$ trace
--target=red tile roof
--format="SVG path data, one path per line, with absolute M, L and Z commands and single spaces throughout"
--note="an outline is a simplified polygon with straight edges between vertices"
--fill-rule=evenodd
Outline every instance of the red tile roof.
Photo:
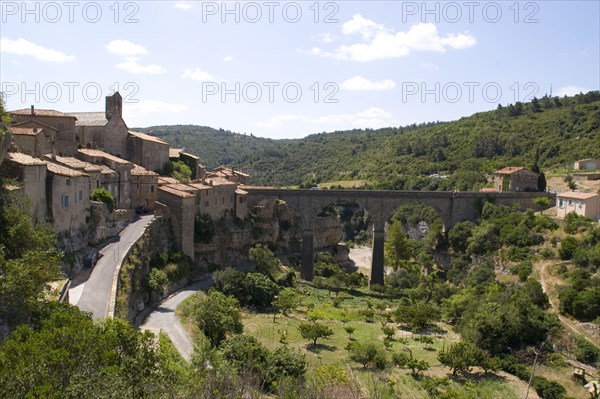
M 149 135 L 144 133 L 132 131 L 128 131 L 129 134 L 135 137 L 145 140 L 165 145 L 169 144 L 157 137 Z
M 557 197 L 571 198 L 576 199 L 587 199 L 592 198 L 599 195 L 600 194 L 591 193 L 577 192 L 572 191 L 568 192 L 565 192 L 557 194 Z
M 34 109 L 34 114 L 32 115 L 31 108 L 22 109 L 8 112 L 11 114 L 23 116 L 40 116 L 57 117 L 66 117 L 76 119 L 76 117 L 55 110 L 39 109 Z
M 514 173 L 521 170 L 526 169 L 523 167 L 506 167 L 493 172 L 496 174 L 505 174 L 505 175 Z

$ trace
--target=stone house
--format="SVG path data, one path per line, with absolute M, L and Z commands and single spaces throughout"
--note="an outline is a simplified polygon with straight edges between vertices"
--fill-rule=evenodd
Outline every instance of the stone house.
M 161 171 L 169 160 L 169 144 L 159 138 L 140 132 L 128 131 L 128 159 L 132 162 L 152 171 Z
M 21 152 L 38 157 L 53 151 L 56 140 L 56 129 L 50 126 L 45 125 L 35 121 L 28 121 L 12 125 L 8 128 L 13 137 L 12 143 L 17 152 Z
M 583 159 L 585 160 L 581 160 L 574 162 L 574 169 L 577 170 L 591 170 L 600 169 L 600 159 Z
M 571 212 L 574 212 L 579 215 L 598 221 L 600 221 L 600 194 L 577 192 L 570 191 L 557 194 L 556 217 L 563 220 L 567 214 Z
M 149 208 L 153 208 L 155 203 L 158 199 L 158 174 L 135 164 L 131 172 L 131 176 L 130 180 L 132 186 L 131 207 L 134 208 L 141 206 L 145 206 Z
M 46 164 L 42 159 L 36 158 L 26 154 L 8 151 L 0 169 L 0 177 L 17 179 L 22 185 L 23 192 L 31 201 L 33 220 L 37 222 L 45 222 L 47 218 L 47 208 L 46 185 L 47 170 Z
M 97 188 L 104 187 L 102 173 L 102 165 L 98 165 L 83 161 L 74 157 L 66 157 L 47 154 L 43 158 L 50 162 L 68 167 L 86 174 L 89 176 L 89 189 L 90 193 Z
M 51 221 L 55 229 L 59 233 L 67 232 L 71 235 L 75 235 L 80 229 L 86 225 L 86 219 L 87 213 L 90 203 L 90 190 L 89 175 L 62 165 L 51 162 L 46 162 L 47 171 L 46 188 L 46 196 L 48 200 L 48 217 Z
M 207 174 L 207 178 L 216 177 L 225 179 L 232 182 L 244 185 L 249 185 L 249 175 L 240 171 L 238 171 L 233 168 L 229 168 L 224 166 L 219 166 L 221 167 L 216 168 L 214 172 Z
M 131 197 L 132 193 L 131 180 L 131 171 L 134 166 L 131 162 L 125 160 L 118 157 L 102 151 L 93 149 L 79 149 L 76 155 L 77 158 L 90 163 L 97 164 L 102 164 L 106 166 L 116 173 L 116 181 L 111 184 L 116 187 L 115 193 L 110 190 L 114 197 L 116 207 L 122 209 L 131 209 Z
M 77 119 L 76 125 L 77 137 L 77 142 L 81 147 L 90 149 L 95 148 L 99 149 L 121 158 L 128 158 L 127 150 L 128 128 L 122 116 L 123 105 L 121 96 L 117 91 L 112 95 L 105 98 L 105 112 L 68 113 Z
M 55 129 L 55 140 L 54 145 L 58 154 L 63 155 L 73 155 L 77 149 L 78 141 L 76 138 L 76 117 L 71 115 L 54 110 L 36 109 L 32 105 L 30 109 L 23 109 L 10 112 L 11 118 L 13 122 L 10 126 L 19 127 L 25 127 L 38 128 L 46 126 Z
M 169 209 L 169 215 L 175 241 L 177 245 L 183 253 L 194 259 L 194 227 L 195 205 L 195 196 L 193 193 L 176 189 L 169 185 L 163 185 L 158 188 L 158 198 L 159 202 L 166 205 Z
M 495 172 L 494 173 L 494 188 L 500 192 L 512 191 L 516 192 L 529 191 L 538 191 L 538 174 L 523 167 L 506 167 Z

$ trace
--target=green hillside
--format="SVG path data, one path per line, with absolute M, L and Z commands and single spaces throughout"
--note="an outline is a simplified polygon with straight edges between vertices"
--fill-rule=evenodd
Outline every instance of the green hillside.
M 478 113 L 453 122 L 420 124 L 408 126 L 314 134 L 302 139 L 288 140 L 273 140 L 244 135 L 198 126 L 159 126 L 142 129 L 166 140 L 174 147 L 181 147 L 200 156 L 203 164 L 210 168 L 223 164 L 253 171 L 253 184 L 284 185 L 304 185 L 351 180 L 365 180 L 371 188 L 427 190 L 477 189 L 485 184 L 485 175 L 498 168 L 509 165 L 532 165 L 537 161 L 542 168 L 554 168 L 583 158 L 600 157 L 600 91 L 568 97 L 547 97 L 527 103 L 516 103 L 487 112 Z M 431 176 L 435 174 L 448 177 Z

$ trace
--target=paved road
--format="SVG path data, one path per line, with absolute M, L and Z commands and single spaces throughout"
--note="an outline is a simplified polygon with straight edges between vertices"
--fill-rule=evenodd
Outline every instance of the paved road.
M 71 303 L 77 305 L 82 311 L 92 312 L 93 319 L 106 318 L 109 312 L 111 292 L 115 276 L 115 272 L 123 260 L 127 252 L 131 247 L 142 235 L 146 227 L 154 217 L 153 215 L 145 215 L 136 221 L 130 224 L 120 233 L 118 241 L 111 243 L 99 251 L 103 255 L 98 261 L 96 265 L 91 272 L 88 280 L 81 284 L 77 285 L 70 290 L 74 294 Z
M 162 302 L 155 308 L 151 312 L 140 327 L 141 330 L 149 330 L 156 334 L 161 331 L 167 334 L 171 340 L 173 344 L 184 358 L 189 361 L 193 353 L 193 344 L 187 332 L 175 314 L 175 310 L 180 303 L 198 291 L 208 289 L 213 283 L 211 278 L 207 277 L 190 285 L 178 292 L 173 294 Z M 244 271 L 250 270 L 254 265 L 249 264 L 244 264 L 237 267 L 237 270 Z

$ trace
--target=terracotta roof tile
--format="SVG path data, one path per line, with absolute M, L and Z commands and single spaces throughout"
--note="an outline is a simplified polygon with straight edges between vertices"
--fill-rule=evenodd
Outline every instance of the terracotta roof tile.
M 158 137 L 157 137 L 147 134 L 139 132 L 132 131 L 128 131 L 129 134 L 133 136 L 141 139 L 150 141 L 165 145 L 170 145 Z
M 496 174 L 511 174 L 521 170 L 526 169 L 523 167 L 506 167 L 493 172 Z
M 175 179 L 171 177 L 163 176 L 159 176 L 158 180 L 159 182 L 159 184 L 176 184 L 180 183 Z
M 17 127 L 11 126 L 7 129 L 14 135 L 26 135 L 35 136 L 42 132 L 44 130 L 42 129 L 30 127 Z
M 55 156 L 54 157 L 50 154 L 46 154 L 44 157 L 50 161 L 54 161 L 57 163 L 62 164 L 73 169 L 82 170 L 86 172 L 101 172 L 101 166 L 97 164 L 90 163 L 73 157 Z
M 84 173 L 74 169 L 72 169 L 66 166 L 53 163 L 54 162 L 46 162 L 48 172 L 59 175 L 70 177 L 78 177 L 89 176 Z
M 37 166 L 41 165 L 45 165 L 45 162 L 42 160 L 23 153 L 15 152 L 7 152 L 5 159 L 23 165 L 28 165 L 32 166 L 37 165 Z
M 183 198 L 190 198 L 194 197 L 194 195 L 190 193 L 183 191 L 178 190 L 174 188 L 169 185 L 159 186 L 159 191 L 161 191 Z
M 183 150 L 184 149 L 181 149 L 169 148 L 169 158 L 178 158 L 180 154 Z
M 118 163 L 125 164 L 131 164 L 130 162 L 126 160 L 100 150 L 92 149 L 79 149 L 78 152 L 91 156 L 102 157 L 106 159 L 108 159 Z
M 143 175 L 152 176 L 158 176 L 158 174 L 143 167 L 136 164 L 133 164 L 133 168 L 131 171 L 131 175 L 135 175 L 139 176 Z
M 22 109 L 8 112 L 11 114 L 23 116 L 39 116 L 60 117 L 67 117 L 74 118 L 76 117 L 55 110 L 39 109 L 34 109 L 34 114 L 32 115 L 30 108 Z

